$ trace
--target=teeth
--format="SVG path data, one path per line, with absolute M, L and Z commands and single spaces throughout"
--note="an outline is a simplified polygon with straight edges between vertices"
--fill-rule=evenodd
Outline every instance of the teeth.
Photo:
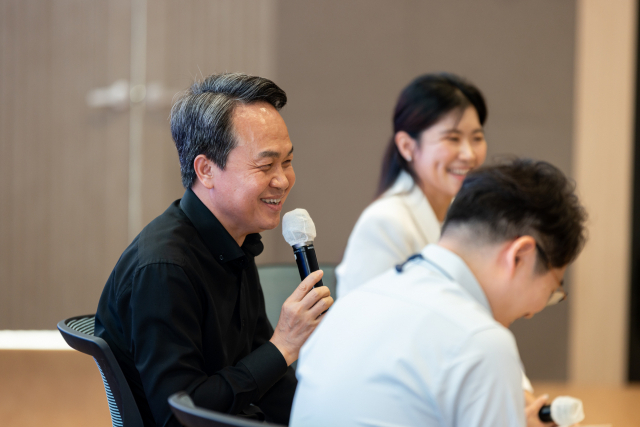
M 465 175 L 471 170 L 469 169 L 450 169 L 450 173 L 451 172 L 458 175 Z
M 270 204 L 277 204 L 279 203 L 281 199 L 260 199 L 264 202 Z

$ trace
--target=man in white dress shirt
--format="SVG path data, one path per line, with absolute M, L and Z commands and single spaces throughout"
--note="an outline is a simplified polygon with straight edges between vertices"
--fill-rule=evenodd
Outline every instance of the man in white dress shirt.
M 518 318 L 529 317 L 565 297 L 562 281 L 566 268 L 578 255 L 584 243 L 585 212 L 574 193 L 574 186 L 558 169 L 545 162 L 515 160 L 505 164 L 480 169 L 469 174 L 447 214 L 440 241 L 337 301 L 301 351 L 297 374 L 299 382 L 294 401 L 291 426 L 409 426 L 504 427 L 544 425 L 536 415 L 546 399 L 541 397 L 525 409 L 521 380 L 522 368 L 515 340 L 507 327 Z

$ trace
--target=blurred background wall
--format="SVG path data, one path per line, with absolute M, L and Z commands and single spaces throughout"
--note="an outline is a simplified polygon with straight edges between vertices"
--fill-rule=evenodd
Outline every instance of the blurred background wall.
M 286 91 L 290 100 L 282 113 L 295 146 L 297 182 L 284 211 L 304 206 L 318 226 L 317 250 L 321 262 L 338 263 L 357 217 L 373 198 L 383 150 L 391 135 L 391 114 L 399 91 L 414 77 L 425 72 L 450 71 L 470 79 L 485 93 L 489 109 L 486 131 L 490 160 L 501 155 L 527 156 L 550 161 L 572 177 L 588 163 L 577 158 L 576 135 L 583 131 L 575 117 L 600 100 L 580 98 L 575 90 L 590 90 L 580 85 L 579 38 L 590 33 L 581 24 L 588 8 L 595 18 L 612 15 L 601 51 L 620 40 L 635 47 L 635 1 L 513 0 L 340 0 L 246 0 L 224 1 L 112 0 L 108 2 L 0 0 L 0 329 L 53 329 L 56 322 L 72 315 L 94 312 L 103 286 L 119 255 L 142 227 L 182 194 L 177 156 L 170 137 L 168 115 L 173 96 L 197 78 L 221 71 L 238 71 L 270 77 Z M 527 372 L 533 380 L 564 380 L 593 368 L 571 357 L 584 340 L 594 340 L 588 333 L 575 342 L 573 298 L 543 312 L 530 321 L 518 321 L 513 327 Z M 623 217 L 605 226 L 615 227 L 620 236 L 602 262 L 622 260 L 622 272 L 613 288 L 621 290 L 610 304 L 624 305 L 628 251 L 623 233 L 630 229 L 623 205 Z M 267 246 L 260 263 L 293 262 L 292 253 L 277 229 L 263 234 Z M 633 85 L 625 72 L 632 72 L 636 60 L 623 43 L 619 91 L 632 91 Z M 616 355 L 624 354 L 625 308 L 619 306 L 620 318 L 615 324 L 621 337 L 612 344 Z M 602 151 L 615 150 L 615 144 L 631 147 L 627 134 L 590 153 L 597 159 Z M 624 184 L 631 165 L 610 163 L 609 167 Z M 615 359 L 616 367 L 604 381 L 622 381 L 625 362 Z M 631 112 L 632 106 L 621 103 L 612 112 Z M 580 294 L 570 281 L 577 274 L 569 274 L 569 293 Z M 616 126 L 615 117 L 597 129 Z M 604 74 L 617 57 L 601 65 Z M 624 185 L 616 197 L 629 198 Z M 585 303 L 582 317 L 590 317 L 589 304 Z M 607 80 L 596 74 L 594 84 Z

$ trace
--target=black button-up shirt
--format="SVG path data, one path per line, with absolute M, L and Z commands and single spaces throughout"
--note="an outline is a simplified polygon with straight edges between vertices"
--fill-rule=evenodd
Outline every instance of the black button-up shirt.
M 259 234 L 248 235 L 241 248 L 223 226 L 191 190 L 187 190 L 181 200 L 175 202 L 162 214 L 145 227 L 120 257 L 105 286 L 96 312 L 95 334 L 103 338 L 111 347 L 130 385 L 146 426 L 179 426 L 177 420 L 172 416 L 167 400 L 171 394 L 184 389 L 191 395 L 196 405 L 233 414 L 262 410 L 269 420 L 287 424 L 296 384 L 295 375 L 277 348 L 269 341 L 274 331 L 266 316 L 263 295 L 254 258 L 263 251 Z

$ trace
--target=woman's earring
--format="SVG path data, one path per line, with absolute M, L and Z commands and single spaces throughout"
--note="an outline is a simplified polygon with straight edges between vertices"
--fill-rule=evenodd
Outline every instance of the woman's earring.
M 410 163 L 411 161 L 412 163 L 412 157 L 410 154 L 406 159 L 406 161 Z

